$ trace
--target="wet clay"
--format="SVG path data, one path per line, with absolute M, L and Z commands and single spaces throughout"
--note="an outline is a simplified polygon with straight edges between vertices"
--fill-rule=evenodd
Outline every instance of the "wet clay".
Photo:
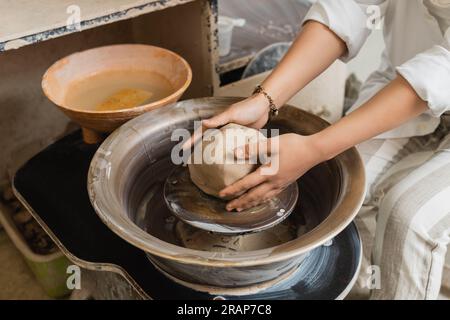
M 257 162 L 250 163 L 250 161 L 236 162 L 234 149 L 249 143 L 256 143 L 266 140 L 265 136 L 258 130 L 235 124 L 228 124 L 219 130 L 207 131 L 203 137 L 202 146 L 202 150 L 194 150 L 188 165 L 191 179 L 194 184 L 204 192 L 215 197 L 219 197 L 219 192 L 226 187 L 234 183 L 249 174 L 257 168 Z M 223 197 L 223 199 L 230 199 L 235 196 L 230 197 Z M 201 144 L 197 144 L 196 149 Z

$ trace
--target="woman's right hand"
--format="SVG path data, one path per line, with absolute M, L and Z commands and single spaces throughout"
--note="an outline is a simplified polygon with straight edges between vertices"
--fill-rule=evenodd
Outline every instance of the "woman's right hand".
M 190 139 L 184 144 L 183 149 L 189 149 L 197 141 L 202 137 L 202 135 L 206 130 L 223 126 L 229 123 L 235 123 L 241 125 L 258 129 L 262 128 L 267 123 L 269 114 L 269 104 L 266 98 L 261 94 L 257 94 L 243 100 L 232 105 L 221 113 L 211 118 L 202 121 L 202 126 L 196 130 Z

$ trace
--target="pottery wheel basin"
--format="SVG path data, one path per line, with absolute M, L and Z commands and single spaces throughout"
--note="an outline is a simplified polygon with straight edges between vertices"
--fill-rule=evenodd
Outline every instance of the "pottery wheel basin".
M 88 175 L 88 191 L 93 206 L 98 215 L 109 228 L 125 240 L 146 252 L 151 262 L 169 277 L 194 285 L 225 288 L 255 286 L 281 278 L 299 266 L 311 251 L 336 236 L 352 221 L 362 204 L 365 186 L 363 164 L 355 148 L 351 149 L 331 160 L 312 169 L 297 181 L 299 189 L 299 201 L 288 219 L 282 223 L 287 226 L 277 226 L 264 232 L 268 233 L 241 239 L 242 247 L 238 244 L 234 247 L 221 246 L 217 248 L 200 243 L 214 241 L 206 233 L 197 237 L 197 243 L 180 238 L 180 234 L 196 234 L 196 230 L 187 230 L 171 213 L 164 200 L 163 189 L 165 181 L 175 167 L 171 160 L 172 148 L 179 143 L 171 139 L 173 131 L 178 128 L 193 130 L 194 121 L 211 117 L 239 99 L 235 98 L 203 98 L 183 101 L 142 115 L 128 122 L 111 134 L 102 144 L 93 158 Z M 284 106 L 277 117 L 269 123 L 268 128 L 278 128 L 280 133 L 293 132 L 306 135 L 315 133 L 328 125 L 324 120 L 291 106 Z

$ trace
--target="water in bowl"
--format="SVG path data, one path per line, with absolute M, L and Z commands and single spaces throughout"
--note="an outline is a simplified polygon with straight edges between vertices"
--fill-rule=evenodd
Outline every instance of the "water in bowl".
M 82 79 L 74 81 L 68 88 L 65 98 L 65 105 L 70 108 L 92 111 L 110 111 L 131 108 L 161 100 L 174 92 L 172 85 L 164 76 L 154 72 L 142 70 L 113 70 L 111 71 L 98 73 Z

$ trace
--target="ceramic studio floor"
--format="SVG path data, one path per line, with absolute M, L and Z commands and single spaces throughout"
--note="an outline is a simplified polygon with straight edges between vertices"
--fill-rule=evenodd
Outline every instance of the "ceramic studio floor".
M 36 281 L 21 255 L 21 253 L 17 250 L 4 231 L 0 229 L 0 300 L 7 299 L 49 299 Z

